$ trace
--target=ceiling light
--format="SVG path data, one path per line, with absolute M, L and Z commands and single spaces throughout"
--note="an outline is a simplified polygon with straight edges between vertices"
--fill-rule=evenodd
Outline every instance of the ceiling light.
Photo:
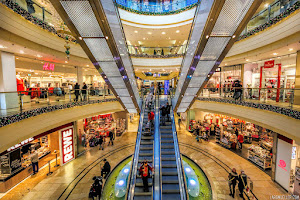
M 162 34 L 167 34 L 164 32 L 162 32 Z
M 225 66 L 227 66 L 227 63 L 225 63 Z
M 237 36 L 233 35 L 232 38 L 235 38 Z
M 279 59 L 281 59 L 281 57 L 276 57 Z
M 43 57 L 41 55 L 37 54 L 37 57 L 39 58 Z
M 273 53 L 273 55 L 278 55 L 278 53 Z
M 263 6 L 266 8 L 270 5 L 267 3 Z
M 0 45 L 0 49 L 3 48 L 8 48 L 6 46 Z
M 247 63 L 249 60 L 250 59 L 246 59 Z
M 18 57 L 15 59 L 20 59 Z
M 147 32 L 147 34 L 151 35 L 153 33 L 151 32 Z
M 293 51 L 293 48 L 289 48 L 289 51 Z
M 108 40 L 108 36 L 105 36 L 106 40 Z
M 209 35 L 206 35 L 206 39 L 210 38 L 209 37 Z
M 65 63 L 68 63 L 68 61 L 65 61 Z
M 142 39 L 145 40 L 145 38 Z
M 24 51 L 22 50 L 19 51 L 21 52 L 19 53 L 24 54 Z
M 88 67 L 89 67 L 89 65 L 85 65 Z
M 176 33 L 179 33 L 180 31 L 181 30 L 176 30 Z
M 82 37 L 79 37 L 79 40 L 82 40 Z
M 138 31 L 136 30 L 133 32 L 138 33 Z

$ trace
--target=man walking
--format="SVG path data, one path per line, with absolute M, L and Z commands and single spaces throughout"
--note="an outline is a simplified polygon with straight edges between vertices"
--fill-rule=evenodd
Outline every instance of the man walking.
M 149 192 L 148 179 L 149 175 L 150 177 L 149 168 L 152 172 L 153 170 L 153 168 L 149 165 L 147 161 L 144 161 L 141 166 L 139 170 L 139 172 L 143 181 L 143 188 L 144 192 Z
M 236 185 L 237 184 L 238 176 L 238 175 L 235 168 L 234 167 L 230 173 L 229 172 L 228 178 L 229 180 L 229 184 L 230 194 L 228 194 L 234 198 Z

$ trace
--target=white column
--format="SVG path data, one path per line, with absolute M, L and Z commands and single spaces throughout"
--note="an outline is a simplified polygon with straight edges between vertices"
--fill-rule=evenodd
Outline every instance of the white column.
M 77 66 L 76 69 L 77 67 L 77 81 L 80 86 L 81 89 L 83 85 L 83 74 L 82 67 Z
M 17 89 L 16 78 L 15 62 L 15 58 L 14 54 L 5 52 L 0 52 L 1 56 L 0 57 L 0 92 L 16 92 L 14 93 L 1 93 L 0 96 L 0 109 L 3 109 L 16 108 L 19 106 L 18 101 Z

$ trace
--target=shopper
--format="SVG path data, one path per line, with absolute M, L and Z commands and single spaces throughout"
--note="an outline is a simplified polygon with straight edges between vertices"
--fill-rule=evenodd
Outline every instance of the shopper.
M 146 105 L 149 110 L 151 109 L 152 103 L 153 94 L 150 92 L 149 92 L 146 98 Z
M 231 172 L 230 172 L 228 176 L 229 184 L 230 194 L 228 194 L 234 198 L 236 185 L 238 180 L 238 175 L 235 168 L 233 168 Z
M 154 83 L 152 83 L 150 88 L 150 92 L 153 96 L 154 94 Z
M 242 150 L 242 145 L 244 141 L 244 136 L 241 134 L 239 134 L 237 139 L 238 141 L 239 149 Z
M 100 136 L 99 141 L 99 151 L 100 149 L 104 150 L 104 143 L 103 136 Z
M 98 177 L 97 176 L 93 177 L 94 182 L 91 187 L 89 195 L 90 199 L 91 198 L 94 200 L 95 198 L 99 200 L 100 200 L 102 189 L 103 182 L 102 181 L 102 177 Z
M 102 178 L 104 174 L 105 175 L 104 178 L 105 180 L 110 172 L 111 168 L 111 167 L 109 163 L 106 159 L 102 160 L 104 161 L 104 165 L 101 170 L 101 174 Z
M 237 127 L 234 127 L 234 133 L 238 138 L 239 132 L 239 131 Z
M 212 123 L 210 127 L 210 135 L 215 135 L 215 125 Z
M 148 121 L 150 121 L 150 124 L 152 128 L 154 125 L 154 113 L 155 112 L 152 111 L 148 112 Z
M 109 131 L 109 136 L 110 140 L 108 144 L 108 146 L 111 144 L 113 146 L 114 135 L 112 131 Z
M 241 170 L 241 172 L 238 178 L 239 183 L 238 184 L 239 191 L 240 193 L 240 198 L 241 196 L 244 200 L 243 191 L 244 193 L 244 189 L 248 190 L 247 180 L 247 176 L 243 170 Z
M 242 96 L 242 86 L 239 80 L 235 80 L 232 86 L 234 89 L 234 94 L 233 96 L 235 100 L 238 100 L 238 98 L 241 102 Z
M 85 82 L 83 84 L 82 91 L 81 92 L 83 97 L 83 101 L 86 101 L 87 99 L 87 86 Z
M 165 121 L 166 121 L 165 117 L 167 112 L 166 109 L 165 105 L 164 105 L 160 108 L 161 112 L 161 122 L 164 127 L 165 125 Z
M 149 192 L 148 183 L 148 178 L 150 175 L 149 168 L 152 171 L 154 171 L 152 167 L 149 165 L 147 161 L 144 161 L 141 166 L 139 170 L 140 175 L 143 181 L 143 188 L 144 192 Z
M 78 99 L 78 98 L 80 94 L 80 85 L 77 83 L 76 83 L 74 88 L 75 92 L 74 93 L 76 97 L 75 100 L 77 103 Z
M 171 105 L 169 105 L 168 101 L 166 104 L 166 109 L 167 121 L 170 122 L 170 117 Z
M 181 123 L 181 117 L 180 113 L 177 113 L 178 117 L 178 122 L 179 130 L 181 127 L 180 128 Z
M 38 154 L 36 150 L 34 150 L 32 151 L 31 160 L 33 170 L 33 174 L 35 174 L 39 171 L 39 167 L 38 163 L 39 159 Z

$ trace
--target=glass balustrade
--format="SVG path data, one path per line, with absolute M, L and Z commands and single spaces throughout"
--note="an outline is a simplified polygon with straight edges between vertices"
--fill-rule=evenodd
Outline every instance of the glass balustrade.
M 170 47 L 145 47 L 135 46 L 129 45 L 128 48 L 130 55 L 140 57 L 166 57 L 181 56 L 185 54 L 187 45 L 174 46 Z

